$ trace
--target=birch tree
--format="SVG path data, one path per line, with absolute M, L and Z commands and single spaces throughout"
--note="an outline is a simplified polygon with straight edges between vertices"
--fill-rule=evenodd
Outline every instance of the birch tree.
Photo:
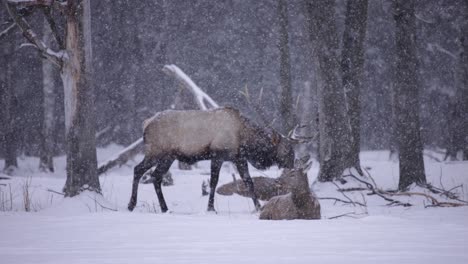
M 42 136 L 40 150 L 40 161 L 39 166 L 40 170 L 47 172 L 54 172 L 53 157 L 53 140 L 55 124 L 55 118 L 54 114 L 55 104 L 55 88 L 54 67 L 50 61 L 46 59 L 43 59 L 42 64 L 43 86 L 43 113 Z M 48 23 L 44 22 L 43 39 L 44 45 L 50 46 L 53 40 L 52 31 Z
M 415 34 L 416 36 L 414 1 L 404 0 L 393 0 L 394 16 L 396 24 L 396 72 L 394 90 L 394 98 L 398 145 L 399 145 L 399 165 L 400 169 L 399 190 L 406 190 L 412 183 L 421 184 L 426 183 L 423 158 L 423 147 L 420 134 L 419 107 L 419 98 L 417 76 L 417 64 Z
M 60 69 L 64 90 L 66 144 L 67 148 L 67 178 L 64 188 L 65 196 L 74 196 L 85 190 L 100 192 L 100 187 L 97 172 L 97 165 L 95 141 L 94 92 L 91 77 L 92 69 L 91 60 L 92 56 L 91 43 L 91 13 L 89 0 L 70 0 L 66 2 L 52 1 L 12 1 L 6 0 L 6 6 L 11 17 L 22 32 L 27 41 L 38 50 L 41 56 L 49 60 Z M 17 9 L 25 7 L 35 10 L 42 9 L 60 49 L 59 51 L 54 51 L 42 41 Z M 64 41 L 51 15 L 47 10 L 54 10 L 58 9 L 65 15 L 66 23 Z

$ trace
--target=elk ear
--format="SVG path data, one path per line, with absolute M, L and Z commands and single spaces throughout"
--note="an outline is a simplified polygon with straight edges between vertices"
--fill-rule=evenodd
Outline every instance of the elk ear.
M 277 133 L 273 133 L 272 136 L 272 140 L 271 140 L 273 145 L 275 145 L 275 146 L 279 144 L 281 140 L 281 136 Z

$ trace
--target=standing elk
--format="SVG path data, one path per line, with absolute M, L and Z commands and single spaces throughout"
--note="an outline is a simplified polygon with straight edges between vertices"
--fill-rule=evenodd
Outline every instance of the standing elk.
M 242 115 L 235 108 L 226 107 L 210 110 L 193 110 L 181 111 L 167 110 L 159 113 L 144 122 L 143 127 L 144 134 L 145 156 L 142 162 L 135 166 L 131 197 L 128 208 L 131 212 L 136 205 L 139 180 L 145 172 L 154 166 L 157 166 L 152 175 L 155 179 L 154 185 L 162 213 L 168 210 L 161 188 L 162 175 L 166 173 L 175 159 L 190 164 L 203 160 L 211 160 L 210 192 L 207 211 L 214 211 L 214 196 L 222 163 L 226 161 L 233 162 L 246 186 L 250 192 L 256 209 L 260 210 L 260 205 L 256 196 L 253 183 L 249 174 L 247 161 L 251 163 L 255 168 L 263 170 L 276 164 L 281 168 L 292 168 L 294 164 L 294 157 L 293 142 L 289 139 L 274 131 L 270 131 L 260 127 Z

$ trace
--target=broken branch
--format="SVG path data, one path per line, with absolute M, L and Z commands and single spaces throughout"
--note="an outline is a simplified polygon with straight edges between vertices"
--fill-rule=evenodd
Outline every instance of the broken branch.
M 211 108 L 218 108 L 219 106 L 214 100 L 193 82 L 190 77 L 187 76 L 180 68 L 175 65 L 165 65 L 162 70 L 165 74 L 175 77 L 179 81 L 193 94 L 195 101 L 199 107 L 203 110 L 207 110 Z M 208 107 L 205 103 L 205 100 L 207 104 L 208 102 Z
M 31 28 L 27 21 L 23 17 L 18 14 L 14 5 L 12 1 L 6 1 L 5 5 L 10 16 L 14 21 L 14 23 L 18 26 L 21 31 L 23 35 L 30 43 L 34 45 L 37 50 L 39 51 L 42 56 L 50 60 L 54 64 L 60 68 L 62 67 L 64 54 L 63 51 L 55 52 L 48 47 L 43 41 L 39 39 L 37 35 Z M 41 1 L 25 1 L 28 2 L 43 2 Z

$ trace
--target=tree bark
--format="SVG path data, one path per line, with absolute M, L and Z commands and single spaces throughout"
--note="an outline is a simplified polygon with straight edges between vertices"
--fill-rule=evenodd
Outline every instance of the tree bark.
M 3 66 L 5 70 L 2 70 L 0 83 L 2 92 L 1 93 L 1 103 L 3 112 L 2 115 L 2 121 L 4 125 L 4 139 L 3 137 L 5 161 L 4 171 L 8 174 L 13 170 L 18 167 L 17 158 L 17 130 L 16 132 L 17 123 L 15 120 L 17 102 L 15 96 L 14 87 L 13 70 L 15 67 L 16 61 L 14 57 L 15 37 L 14 35 L 10 35 L 4 44 L 2 52 L 3 61 L 7 62 Z
M 345 28 L 343 38 L 343 48 L 341 61 L 342 77 L 342 81 L 346 98 L 347 113 L 351 132 L 349 149 L 345 161 L 345 167 L 352 167 L 356 169 L 360 175 L 363 175 L 360 165 L 359 152 L 360 154 L 360 122 L 361 108 L 360 93 L 362 84 L 362 80 L 364 60 L 364 41 L 366 33 L 368 0 L 356 0 L 354 1 L 347 1 L 346 11 Z
M 341 176 L 344 169 L 344 157 L 348 140 L 349 127 L 347 124 L 345 109 L 345 96 L 342 87 L 341 71 L 339 59 L 339 44 L 337 31 L 334 18 L 335 16 L 334 1 L 318 1 L 310 0 L 306 3 L 309 16 L 308 20 L 311 39 L 314 44 L 314 56 L 317 61 L 317 67 L 320 80 L 318 85 L 319 115 L 319 152 L 320 170 L 318 178 L 319 181 L 331 181 Z
M 46 59 L 42 59 L 43 86 L 43 114 L 42 133 L 40 155 L 40 161 L 39 166 L 40 170 L 47 172 L 54 172 L 53 157 L 54 134 L 55 122 L 55 118 L 54 114 L 55 106 L 55 86 L 54 71 L 52 63 Z M 46 45 L 50 47 L 52 40 L 52 32 L 47 21 L 44 24 L 44 33 L 43 40 Z
M 399 190 L 404 190 L 414 183 L 423 185 L 426 181 L 423 158 L 423 147 L 420 134 L 419 107 L 419 99 L 417 75 L 417 64 L 415 34 L 416 36 L 415 21 L 414 2 L 407 0 L 394 0 L 394 17 L 396 24 L 396 83 L 394 88 L 397 134 L 399 149 L 400 171 Z
M 68 57 L 64 62 L 61 74 L 64 85 L 65 101 L 65 114 L 67 149 L 67 179 L 64 188 L 64 192 L 66 196 L 74 196 L 85 190 L 100 192 L 100 186 L 97 171 L 97 164 L 95 143 L 94 88 L 91 81 L 92 73 L 91 60 L 92 56 L 91 43 L 91 37 L 90 18 L 91 13 L 89 0 L 69 0 L 66 13 L 67 17 L 66 33 L 66 49 Z
M 292 95 L 292 91 L 291 70 L 289 49 L 288 22 L 288 4 L 286 0 L 279 0 L 278 5 L 279 27 L 279 43 L 278 45 L 280 53 L 280 84 L 281 88 L 280 99 L 280 111 L 282 118 L 282 133 L 286 134 L 294 128 L 295 124 L 295 119 L 293 105 Z
M 468 161 L 468 36 L 466 35 L 468 31 L 468 2 L 466 0 L 464 6 L 464 17 L 460 32 L 461 34 L 460 40 L 461 44 L 460 60 L 461 74 L 461 85 L 460 89 L 461 97 L 462 125 L 462 129 L 461 133 L 464 140 L 463 145 L 463 159 Z

